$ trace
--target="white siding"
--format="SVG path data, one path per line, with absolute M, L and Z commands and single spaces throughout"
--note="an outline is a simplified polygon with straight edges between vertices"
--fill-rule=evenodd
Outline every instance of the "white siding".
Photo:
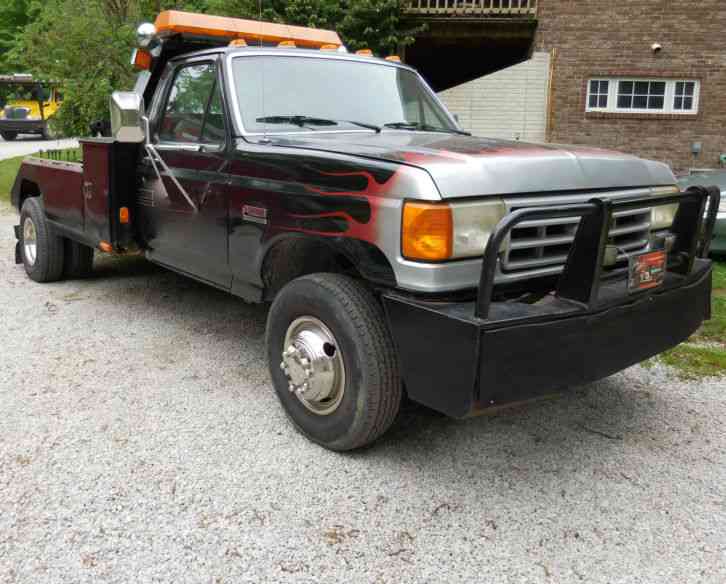
M 550 54 L 545 52 L 535 52 L 532 59 L 449 89 L 438 94 L 452 113 L 457 114 L 462 127 L 477 136 L 543 142 L 546 138 L 546 126 Z

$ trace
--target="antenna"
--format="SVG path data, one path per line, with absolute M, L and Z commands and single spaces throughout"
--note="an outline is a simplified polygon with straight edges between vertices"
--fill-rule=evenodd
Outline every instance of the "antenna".
M 262 80 L 261 87 L 261 99 L 263 122 L 263 142 L 268 142 L 267 133 L 266 111 L 265 104 L 265 65 L 264 67 L 265 58 L 263 54 L 261 65 L 261 76 Z M 263 0 L 258 0 L 259 22 L 262 23 L 263 5 Z M 259 47 L 262 48 L 262 35 L 259 36 Z

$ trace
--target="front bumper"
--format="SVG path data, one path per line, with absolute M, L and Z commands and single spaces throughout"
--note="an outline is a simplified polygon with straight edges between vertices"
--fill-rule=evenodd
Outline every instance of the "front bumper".
M 697 187 L 677 196 L 658 199 L 657 204 L 679 203 L 679 210 L 673 226 L 668 266 L 663 284 L 655 289 L 634 292 L 627 290 L 627 270 L 605 274 L 602 267 L 612 213 L 624 207 L 642 205 L 643 198 L 613 204 L 596 199 L 587 204 L 548 208 L 523 209 L 506 217 L 494 231 L 485 253 L 481 279 L 476 302 L 438 302 L 414 298 L 392 290 L 382 297 L 398 354 L 404 383 L 411 399 L 453 417 L 464 417 L 485 408 L 537 397 L 554 391 L 598 380 L 668 349 L 687 339 L 710 316 L 711 262 L 704 259 L 716 217 L 702 221 L 707 200 L 718 205 L 718 194 Z M 493 281 L 501 243 L 513 226 L 532 217 L 581 216 L 580 225 L 563 273 L 554 292 L 534 304 L 514 301 L 492 301 Z
M 35 120 L 21 119 L 17 120 L 1 118 L 0 121 L 0 131 L 9 131 L 21 133 L 41 133 L 45 126 L 45 122 L 42 120 Z

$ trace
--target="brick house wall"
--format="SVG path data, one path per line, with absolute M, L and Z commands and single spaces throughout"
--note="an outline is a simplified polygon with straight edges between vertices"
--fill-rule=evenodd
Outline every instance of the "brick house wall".
M 708 168 L 719 167 L 719 155 L 726 151 L 726 0 L 539 0 L 535 51 L 554 51 L 551 86 L 548 137 L 553 142 L 593 145 L 616 149 L 667 162 L 679 173 L 693 167 Z M 697 79 L 701 83 L 699 111 L 695 116 L 678 115 L 586 112 L 587 80 L 598 76 Z M 690 150 L 693 142 L 702 142 L 702 153 L 695 158 Z M 661 53 L 654 53 L 650 46 L 657 42 L 663 46 Z

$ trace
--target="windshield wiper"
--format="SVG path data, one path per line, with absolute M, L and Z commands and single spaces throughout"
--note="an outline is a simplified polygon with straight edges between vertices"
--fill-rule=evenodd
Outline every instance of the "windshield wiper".
M 418 122 L 411 122 L 401 121 L 399 122 L 392 122 L 383 124 L 383 127 L 397 129 L 417 131 L 425 131 L 434 132 L 451 133 L 461 135 L 471 136 L 472 133 L 461 130 L 450 128 L 444 128 Z
M 342 123 L 350 124 L 372 130 L 378 133 L 381 131 L 381 127 L 371 124 L 349 120 L 335 120 L 302 115 L 280 115 L 276 116 L 261 117 L 256 119 L 258 123 L 281 124 L 290 124 L 302 127 L 307 126 L 333 126 Z

